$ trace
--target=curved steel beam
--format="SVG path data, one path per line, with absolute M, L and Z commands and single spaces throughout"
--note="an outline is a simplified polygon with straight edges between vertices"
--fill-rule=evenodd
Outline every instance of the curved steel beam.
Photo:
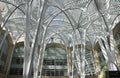
M 113 19 L 112 24 L 113 26 L 114 24 L 114 23 L 118 16 L 119 18 L 120 14 L 119 14 Z M 112 30 L 112 27 L 111 28 Z
M 71 18 L 69 18 L 69 17 L 65 11 L 69 10 L 70 8 L 63 10 L 59 7 L 58 6 L 54 6 L 54 5 L 52 6 L 57 8 L 62 12 L 60 12 L 54 17 L 52 19 L 49 23 L 50 24 L 54 18 L 60 14 L 60 13 L 64 13 L 67 18 L 69 21 L 73 29 L 74 30 L 75 30 L 73 26 L 74 26 L 71 20 Z
M 15 7 L 17 7 L 17 6 L 12 3 L 9 3 L 11 2 L 1 0 L 0 2 L 6 3 L 11 5 Z M 22 9 L 18 7 L 19 10 L 25 15 L 25 13 Z
M 82 11 L 79 17 L 78 23 L 78 27 L 77 27 L 78 29 L 81 22 L 80 21 L 82 16 L 83 10 Z M 85 8 L 89 9 L 88 8 L 89 6 L 92 1 L 93 0 L 90 0 L 89 4 L 88 2 L 88 6 L 87 4 Z
M 5 28 L 5 24 L 6 24 L 8 20 L 12 15 L 20 6 L 24 5 L 25 4 L 21 4 L 19 5 L 14 9 L 13 10 L 6 18 L 4 22 L 1 24 L 1 25 L 2 30 L 4 26 Z

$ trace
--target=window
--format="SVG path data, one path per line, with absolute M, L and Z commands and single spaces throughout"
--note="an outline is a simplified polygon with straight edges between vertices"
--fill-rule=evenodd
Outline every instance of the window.
M 56 59 L 56 65 L 67 65 L 67 59 Z
M 24 59 L 22 58 L 24 57 L 13 57 L 12 60 L 12 64 L 23 64 Z
M 21 68 L 11 68 L 10 71 L 10 75 L 22 75 L 23 73 L 23 69 Z
M 1 60 L 5 62 L 6 60 L 7 55 L 4 53 L 3 53 L 1 57 Z
M 64 76 L 66 71 L 67 70 L 63 70 L 59 69 L 59 70 L 52 69 L 44 70 L 43 68 L 42 75 L 51 76 Z
M 45 57 L 43 64 L 46 65 L 67 65 L 67 59 L 46 59 Z

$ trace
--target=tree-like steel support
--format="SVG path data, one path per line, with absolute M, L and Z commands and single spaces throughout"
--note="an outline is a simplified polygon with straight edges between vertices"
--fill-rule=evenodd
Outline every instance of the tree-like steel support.
M 86 41 L 87 31 L 92 23 L 99 18 L 102 18 L 102 23 L 103 21 L 102 27 L 104 31 L 103 30 L 103 34 L 106 36 L 102 36 L 98 37 L 98 41 L 100 45 L 102 52 L 104 56 L 109 70 L 117 70 L 117 63 L 114 51 L 114 40 L 112 32 L 112 28 L 109 27 L 103 14 L 100 12 L 99 7 L 97 4 L 96 0 L 91 0 L 86 5 L 86 7 L 82 8 L 74 8 L 76 7 L 71 8 L 67 8 L 65 7 L 75 2 L 77 2 L 77 0 L 75 1 L 71 1 L 63 6 L 64 5 L 60 5 L 52 4 L 52 2 L 49 6 L 49 1 L 47 0 L 39 0 L 39 8 L 36 10 L 38 11 L 37 16 L 37 25 L 35 34 L 33 37 L 32 41 L 31 42 L 30 33 L 30 29 L 32 16 L 31 11 L 32 13 L 32 4 L 34 0 L 27 0 L 26 3 L 19 4 L 17 7 L 15 4 L 5 1 L 2 0 L 0 1 L 11 5 L 15 7 L 12 11 L 5 19 L 2 23 L 1 25 L 2 29 L 8 26 L 5 26 L 8 20 L 17 9 L 21 11 L 26 16 L 26 20 L 25 23 L 26 23 L 24 31 L 25 36 L 24 41 L 24 47 L 25 51 L 24 56 L 23 75 L 23 78 L 30 78 L 31 76 L 32 68 L 34 71 L 34 78 L 41 78 L 42 74 L 41 76 L 42 71 L 43 61 L 46 44 L 47 44 L 46 39 L 48 28 L 55 18 L 56 17 L 60 14 L 63 13 L 71 26 L 73 33 L 69 33 L 71 34 L 73 39 L 72 40 L 73 49 L 72 54 L 72 78 L 73 78 L 74 74 L 74 64 L 78 69 L 78 73 L 81 78 L 85 78 L 85 57 Z M 83 27 L 82 29 L 81 23 L 83 12 L 87 10 L 92 1 L 94 1 L 94 3 L 98 13 L 98 17 L 92 21 L 90 20 L 87 21 L 86 24 L 87 25 L 85 29 Z M 55 13 L 51 16 L 50 17 L 46 18 L 43 17 L 45 17 L 45 13 L 48 7 L 50 7 L 50 6 L 54 7 L 58 9 L 57 13 Z M 77 23 L 73 16 L 69 10 L 75 10 L 73 9 L 77 9 L 82 10 Z M 81 44 L 80 51 L 79 50 L 78 51 L 79 47 L 76 47 L 77 38 L 76 34 L 76 30 L 78 30 L 79 36 L 81 37 L 80 40 Z M 19 7 L 23 5 L 27 5 L 26 6 L 25 12 Z M 9 66 L 7 70 L 6 77 L 7 77 L 9 71 L 10 65 Z M 0 49 L 4 41 L 3 39 L 0 45 Z M 11 57 L 12 59 L 13 51 L 12 53 Z M 5 40 L 6 36 L 4 36 L 4 38 Z M 38 75 L 39 71 L 41 73 Z M 117 18 L 118 17 L 116 17 L 113 21 Z M 66 43 L 64 39 L 65 45 Z M 49 18 L 51 19 L 49 20 L 48 18 Z M 107 31 L 104 30 L 107 29 Z M 8 34 L 8 33 L 9 32 L 5 33 Z M 107 5 L 109 4 L 108 2 Z M 31 44 L 29 43 L 32 42 Z M 76 58 L 76 63 L 75 61 Z M 1 35 L 1 31 L 0 33 Z M 40 45 L 40 49 L 39 47 Z M 70 72 L 69 70 L 68 72 Z M 108 37 L 109 35 L 109 38 Z M 108 41 L 109 40 L 109 43 Z M 14 49 L 13 50 L 14 52 Z M 11 61 L 10 62 L 11 64 Z

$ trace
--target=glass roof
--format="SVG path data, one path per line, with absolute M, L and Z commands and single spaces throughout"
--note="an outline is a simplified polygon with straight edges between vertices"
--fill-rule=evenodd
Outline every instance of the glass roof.
M 74 44 L 80 44 L 81 42 L 81 35 L 85 29 L 86 33 L 86 41 L 91 41 L 92 45 L 93 43 L 93 46 L 97 39 L 97 37 L 100 37 L 109 35 L 109 33 L 108 32 L 113 29 L 117 22 L 118 23 L 120 19 L 119 13 L 120 15 L 120 1 L 118 0 L 44 0 L 1 0 L 0 3 L 0 19 L 1 27 L 6 30 L 11 33 L 9 34 L 12 36 L 13 42 L 19 41 L 24 39 L 26 32 L 30 32 L 29 33 L 30 40 L 33 40 L 35 36 L 39 25 L 41 25 L 39 35 L 45 31 L 46 29 L 46 35 L 45 40 L 46 38 L 47 43 L 49 43 L 51 39 L 51 37 L 53 38 L 55 42 L 66 43 L 66 45 L 71 44 L 72 44 L 72 34 L 75 33 L 76 35 L 76 41 L 78 41 Z M 39 24 L 40 22 L 41 20 L 41 24 Z
M 86 45 L 88 42 L 91 46 L 93 48 L 97 40 L 98 42 L 99 40 L 100 47 L 103 54 L 105 58 L 105 61 L 108 62 L 108 69 L 111 70 L 117 70 L 117 66 L 116 68 L 114 64 L 118 64 L 117 63 L 114 53 L 114 42 L 112 30 L 120 20 L 120 0 L 0 0 L 0 27 L 5 30 L 7 34 L 9 32 L 15 45 L 17 42 L 24 41 L 24 52 L 25 50 L 24 58 L 23 75 L 27 77 L 24 78 L 29 78 L 30 76 L 31 69 L 32 65 L 32 63 L 34 63 L 33 68 L 34 66 L 34 78 L 38 78 L 38 72 L 39 68 L 41 73 L 42 69 L 42 60 L 44 55 L 45 47 L 47 43 L 61 43 L 66 45 L 64 46 L 69 46 L 69 47 L 73 46 L 73 50 L 71 54 L 72 56 L 73 57 L 75 56 L 77 61 L 76 66 L 77 68 L 78 66 L 78 72 L 82 78 L 86 77 L 85 76 L 85 53 Z M 74 46 L 79 44 L 83 44 L 80 51 L 76 51 L 79 46 L 78 47 Z M 40 44 L 39 52 L 38 53 L 38 48 Z M 71 70 L 74 70 L 73 66 Z M 8 72 L 10 70 L 7 70 L 7 74 Z M 74 57 L 71 59 L 74 60 Z M 74 65 L 74 61 L 72 61 L 73 63 Z M 109 40 L 108 38 L 109 35 Z

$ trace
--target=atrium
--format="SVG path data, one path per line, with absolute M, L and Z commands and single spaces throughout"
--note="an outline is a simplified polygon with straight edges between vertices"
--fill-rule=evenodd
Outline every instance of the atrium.
M 0 78 L 120 78 L 120 0 L 0 0 Z

